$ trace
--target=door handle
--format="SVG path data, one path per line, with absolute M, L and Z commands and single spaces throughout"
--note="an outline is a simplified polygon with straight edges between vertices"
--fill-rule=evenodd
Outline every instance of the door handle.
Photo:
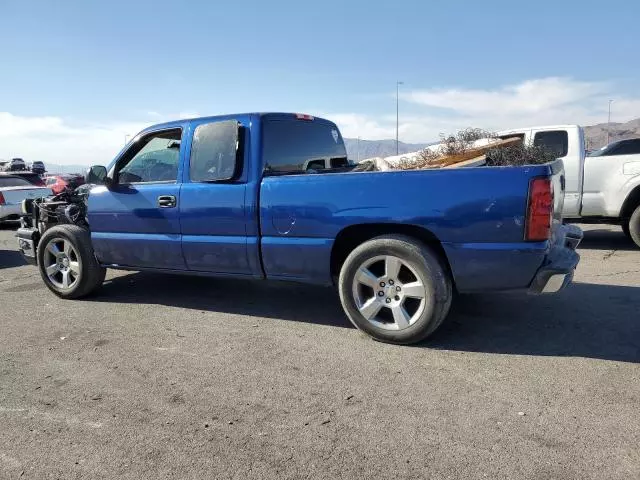
M 171 208 L 176 206 L 176 197 L 172 195 L 162 195 L 164 196 L 159 196 L 157 199 L 158 206 L 161 208 Z

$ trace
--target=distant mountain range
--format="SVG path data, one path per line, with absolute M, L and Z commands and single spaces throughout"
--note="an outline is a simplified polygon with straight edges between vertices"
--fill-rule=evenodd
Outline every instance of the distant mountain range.
M 344 138 L 348 158 L 354 160 L 378 157 L 386 157 L 396 155 L 396 141 L 391 139 L 389 140 L 361 140 L 350 138 Z M 401 142 L 398 143 L 398 153 L 403 154 L 424 149 L 429 143 L 412 144 Z
M 89 165 L 61 165 L 45 162 L 45 167 L 48 174 L 84 174 L 87 169 L 88 169 Z
M 395 140 L 359 140 L 359 149 L 357 139 L 344 138 L 349 159 L 357 160 L 359 150 L 361 159 L 376 157 L 384 157 L 396 155 L 396 144 Z M 612 122 L 610 126 L 610 138 L 609 142 L 631 138 L 640 138 L 640 118 L 623 123 L 618 123 Z M 585 127 L 585 134 L 586 146 L 588 150 L 599 148 L 607 144 L 607 124 L 604 123 Z M 433 143 L 410 144 L 399 142 L 399 153 L 403 154 L 420 150 Z
M 609 142 L 631 138 L 640 138 L 640 118 L 624 123 L 616 123 L 612 122 L 610 126 L 611 129 Z M 607 124 L 605 123 L 585 127 L 586 149 L 592 149 L 599 148 L 607 144 Z

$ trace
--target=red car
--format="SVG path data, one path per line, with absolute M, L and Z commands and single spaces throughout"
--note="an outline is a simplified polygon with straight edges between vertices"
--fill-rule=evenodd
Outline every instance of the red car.
M 46 186 L 51 188 L 54 194 L 57 195 L 63 192 L 67 188 L 74 189 L 84 184 L 84 177 L 77 175 L 57 175 L 48 177 L 46 181 Z

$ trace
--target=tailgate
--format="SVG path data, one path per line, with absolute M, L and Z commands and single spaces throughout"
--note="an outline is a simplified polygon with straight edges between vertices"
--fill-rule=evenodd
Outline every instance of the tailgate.
M 552 164 L 552 180 L 554 196 L 554 211 L 553 215 L 554 223 L 562 223 L 562 213 L 563 209 L 566 183 L 565 178 L 564 164 L 563 164 L 562 160 L 558 160 Z
M 31 199 L 45 197 L 52 195 L 52 191 L 50 188 L 40 187 L 20 187 L 5 187 L 0 190 L 5 201 L 5 204 L 12 205 L 20 204 L 25 199 Z

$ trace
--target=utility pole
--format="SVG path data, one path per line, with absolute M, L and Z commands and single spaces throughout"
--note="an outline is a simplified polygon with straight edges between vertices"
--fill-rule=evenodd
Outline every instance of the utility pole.
M 396 155 L 399 155 L 399 86 L 405 84 L 402 82 L 397 80 L 396 85 L 396 119 Z
M 610 132 L 611 112 L 611 105 L 613 101 L 613 100 L 610 99 L 608 105 L 608 113 L 607 132 L 607 146 L 610 142 Z

